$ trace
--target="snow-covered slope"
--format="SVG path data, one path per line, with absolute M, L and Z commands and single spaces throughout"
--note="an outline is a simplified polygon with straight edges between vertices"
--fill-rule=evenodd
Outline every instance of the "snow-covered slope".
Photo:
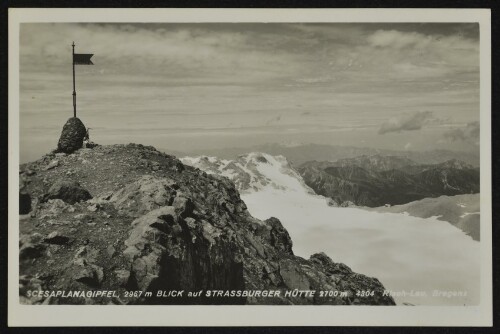
M 476 305 L 479 301 L 479 252 L 480 244 L 449 223 L 432 218 L 423 219 L 405 214 L 372 212 L 358 208 L 341 208 L 328 206 L 326 198 L 314 194 L 304 183 L 299 174 L 292 169 L 284 157 L 275 157 L 262 153 L 252 153 L 231 161 L 209 157 L 183 158 L 184 163 L 195 166 L 209 173 L 217 173 L 228 177 L 236 183 L 251 214 L 260 219 L 266 219 L 272 216 L 279 218 L 289 232 L 294 243 L 293 249 L 296 254 L 306 257 L 322 250 L 334 260 L 345 263 L 355 271 L 378 278 L 387 289 L 401 294 L 394 299 L 399 303 L 405 302 L 418 305 Z M 460 292 L 462 297 L 433 296 L 435 290 Z M 424 292 L 424 296 L 415 296 L 417 291 Z
M 183 163 L 193 166 L 212 174 L 217 174 L 228 177 L 233 181 L 241 193 L 249 193 L 266 189 L 270 189 L 306 193 L 313 195 L 314 191 L 305 184 L 301 177 L 290 165 L 286 158 L 282 156 L 274 156 L 264 153 L 258 153 L 254 152 L 248 154 L 239 156 L 236 160 L 228 160 L 205 156 L 195 157 L 185 157 L 180 159 Z
M 463 194 L 465 195 L 447 196 L 442 196 L 435 198 L 427 198 L 401 205 L 397 205 L 388 207 L 366 208 L 366 209 L 380 212 L 407 213 L 412 216 L 424 218 L 435 217 L 440 220 L 449 222 L 469 235 L 475 240 L 480 241 L 480 194 Z

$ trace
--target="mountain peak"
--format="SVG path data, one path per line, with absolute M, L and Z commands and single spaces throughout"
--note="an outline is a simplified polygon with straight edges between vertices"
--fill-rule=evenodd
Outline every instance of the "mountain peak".
M 338 203 L 351 201 L 358 205 L 374 207 L 389 204 L 402 204 L 428 197 L 435 197 L 441 195 L 453 195 L 479 192 L 479 172 L 469 165 L 461 161 L 454 159 L 439 164 L 423 165 L 418 164 L 406 157 L 392 156 L 361 156 L 353 158 L 343 159 L 332 162 L 307 162 L 300 166 L 299 171 L 305 182 L 309 186 L 317 193 L 331 198 Z
M 404 156 L 386 155 L 374 154 L 376 155 L 362 155 L 357 157 L 341 159 L 335 161 L 332 165 L 339 167 L 348 166 L 357 166 L 365 169 L 371 171 L 385 171 L 402 168 L 402 167 L 416 165 L 416 162 Z
M 474 167 L 473 166 L 462 161 L 457 159 L 451 159 L 439 164 L 439 166 L 447 168 L 452 168 L 461 170 L 466 169 L 474 169 Z
M 130 144 L 124 145 L 99 146 L 92 149 L 80 149 L 71 154 L 51 153 L 34 162 L 22 165 L 20 176 L 24 194 L 32 199 L 31 212 L 20 219 L 20 284 L 21 302 L 29 304 L 76 304 L 89 302 L 79 298 L 53 298 L 45 299 L 27 295 L 26 291 L 35 290 L 91 291 L 97 289 L 117 291 L 122 297 L 109 299 L 105 297 L 92 299 L 92 303 L 105 304 L 340 304 L 357 303 L 355 298 L 332 297 L 308 299 L 283 295 L 285 290 L 303 289 L 325 290 L 342 280 L 344 290 L 354 296 L 357 289 L 374 290 L 375 296 L 364 299 L 359 303 L 393 305 L 393 298 L 383 295 L 384 288 L 378 280 L 347 271 L 337 272 L 332 269 L 339 265 L 330 260 L 318 261 L 316 255 L 308 260 L 295 256 L 292 251 L 292 243 L 287 231 L 278 219 L 259 220 L 250 215 L 235 186 L 228 178 L 210 174 L 182 163 L 174 157 L 147 146 Z M 261 296 L 243 297 L 157 298 L 153 296 L 122 298 L 125 291 L 166 291 L 175 290 L 196 291 L 209 289 L 229 290 L 277 290 L 281 292 L 274 299 Z M 51 186 L 62 180 L 73 181 L 61 183 L 67 188 L 78 188 L 85 196 L 70 199 L 66 190 L 60 191 Z M 230 162 L 201 157 L 195 161 L 228 166 Z M 276 161 L 264 156 L 273 165 Z M 261 165 L 272 166 L 260 161 Z
M 261 152 L 251 152 L 246 154 L 240 155 L 234 160 L 228 160 L 211 157 L 207 159 L 200 157 L 187 157 L 181 158 L 182 162 L 191 166 L 199 168 L 211 174 L 218 174 L 227 177 L 234 182 L 238 190 L 244 193 L 267 189 L 274 191 L 303 191 L 313 193 L 311 189 L 307 187 L 298 173 L 293 168 L 286 158 L 280 154 L 276 156 Z

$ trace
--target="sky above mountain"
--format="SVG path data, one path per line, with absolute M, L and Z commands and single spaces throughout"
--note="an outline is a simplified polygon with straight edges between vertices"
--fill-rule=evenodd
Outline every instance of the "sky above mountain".
M 266 23 L 244 24 L 54 24 L 21 24 L 20 41 L 21 160 L 30 160 L 38 157 L 55 147 L 63 124 L 72 114 L 71 42 L 75 40 L 77 53 L 94 53 L 94 66 L 76 66 L 78 115 L 91 130 L 91 139 L 101 144 L 137 142 L 180 151 L 251 145 L 272 142 L 292 142 L 363 146 L 381 148 L 414 150 L 433 149 L 477 150 L 479 137 L 479 33 L 477 24 L 280 24 Z

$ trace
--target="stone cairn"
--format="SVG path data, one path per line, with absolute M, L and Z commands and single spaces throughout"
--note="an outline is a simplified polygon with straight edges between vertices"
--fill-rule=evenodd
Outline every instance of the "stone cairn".
M 65 124 L 58 142 L 57 152 L 61 152 L 69 154 L 83 147 L 83 143 L 86 133 L 86 127 L 80 119 L 76 117 L 71 117 Z

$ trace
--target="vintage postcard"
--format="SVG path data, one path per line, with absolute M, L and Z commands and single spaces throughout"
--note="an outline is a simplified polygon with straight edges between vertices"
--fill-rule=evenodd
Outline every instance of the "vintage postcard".
M 323 326 L 327 325 L 374 326 L 492 326 L 491 193 L 491 85 L 490 14 L 489 10 L 345 9 L 240 10 L 229 9 L 12 9 L 9 13 L 9 326 L 236 326 Z

